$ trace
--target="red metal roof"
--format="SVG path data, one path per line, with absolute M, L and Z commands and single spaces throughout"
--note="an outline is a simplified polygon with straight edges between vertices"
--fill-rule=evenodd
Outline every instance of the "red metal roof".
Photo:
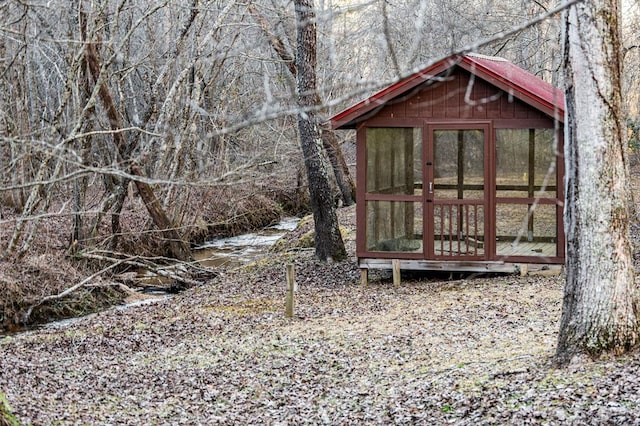
M 502 58 L 471 54 L 462 56 L 455 55 L 442 60 L 424 69 L 385 88 L 366 99 L 335 115 L 329 120 L 331 127 L 335 129 L 355 127 L 356 123 L 360 121 L 391 100 L 406 93 L 417 86 L 435 78 L 453 67 L 458 66 L 550 116 L 564 122 L 564 92 L 545 81 Z

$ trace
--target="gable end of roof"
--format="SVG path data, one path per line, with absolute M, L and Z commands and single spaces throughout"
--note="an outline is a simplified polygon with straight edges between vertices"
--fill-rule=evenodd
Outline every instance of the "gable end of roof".
M 356 124 L 374 115 L 380 109 L 399 97 L 403 97 L 425 84 L 430 84 L 441 78 L 443 73 L 453 70 L 457 66 L 484 80 L 554 119 L 564 122 L 564 95 L 562 91 L 532 74 L 518 67 L 505 59 L 475 54 L 471 54 L 463 56 L 455 55 L 444 59 L 393 84 L 383 89 L 366 99 L 346 109 L 329 119 L 330 127 L 334 129 L 354 128 Z

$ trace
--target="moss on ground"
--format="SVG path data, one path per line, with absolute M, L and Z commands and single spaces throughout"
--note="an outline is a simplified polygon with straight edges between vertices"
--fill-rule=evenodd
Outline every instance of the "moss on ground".
M 12 410 L 6 397 L 1 391 L 0 394 L 0 426 L 19 426 L 20 424 L 19 420 L 12 414 Z

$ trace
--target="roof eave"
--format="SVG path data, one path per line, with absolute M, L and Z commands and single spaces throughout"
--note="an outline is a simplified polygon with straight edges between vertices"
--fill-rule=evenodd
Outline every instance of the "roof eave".
M 440 74 L 450 69 L 460 62 L 460 58 L 455 59 L 452 57 L 445 61 L 441 61 L 391 85 L 364 100 L 359 102 L 337 114 L 330 119 L 330 127 L 335 130 L 340 129 L 352 129 L 356 127 L 357 123 L 367 118 L 373 111 L 384 106 L 391 100 L 404 94 L 418 86 L 427 82 L 431 81 Z
M 557 104 L 564 101 L 564 94 L 558 89 L 553 88 L 559 94 L 558 103 L 552 103 L 532 92 L 520 86 L 516 86 L 504 77 L 495 73 L 481 64 L 465 56 L 458 66 L 477 76 L 510 94 L 519 100 L 537 109 L 552 118 L 564 123 L 565 119 L 565 110 Z

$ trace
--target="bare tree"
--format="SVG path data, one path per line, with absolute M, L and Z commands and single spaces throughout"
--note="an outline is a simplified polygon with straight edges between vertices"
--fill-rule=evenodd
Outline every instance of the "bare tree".
M 346 251 L 339 229 L 337 217 L 329 184 L 327 169 L 322 150 L 322 140 L 321 131 L 316 112 L 318 96 L 316 90 L 316 40 L 315 17 L 313 6 L 311 0 L 295 0 L 296 28 L 298 45 L 296 59 L 298 102 L 301 109 L 298 113 L 298 121 L 299 137 L 304 157 L 308 178 L 310 195 L 315 227 L 315 238 L 316 255 L 322 260 L 343 260 L 346 256 Z
M 639 301 L 634 281 L 634 272 L 628 230 L 630 217 L 629 210 L 630 189 L 621 80 L 622 61 L 619 0 L 590 0 L 572 6 L 564 14 L 564 65 L 567 106 L 566 139 L 565 144 L 567 181 L 566 186 L 565 224 L 567 239 L 567 274 L 556 359 L 561 365 L 570 362 L 575 355 L 585 354 L 596 356 L 609 351 L 618 354 L 634 347 L 639 341 Z
M 101 100 L 111 128 L 113 131 L 112 135 L 118 162 L 128 165 L 128 172 L 133 176 L 140 178 L 145 177 L 141 167 L 131 158 L 131 154 L 135 149 L 135 145 L 125 138 L 122 131 L 124 124 L 113 98 L 111 92 L 102 74 L 104 72 L 100 62 L 98 51 L 95 42 L 88 40 L 87 29 L 87 17 L 81 2 L 79 10 L 82 38 L 86 45 L 85 52 L 85 60 L 94 83 L 98 88 L 98 94 Z M 191 260 L 191 255 L 189 247 L 177 232 L 173 224 L 162 207 L 160 202 L 151 186 L 142 180 L 136 179 L 134 183 L 155 225 L 163 234 L 169 245 L 171 253 L 178 260 Z
M 329 129 L 323 129 L 322 134 L 322 141 L 331 165 L 334 176 L 345 206 L 352 205 L 355 201 L 355 184 L 351 176 L 347 165 L 339 145 L 335 132 Z M 293 78 L 297 78 L 297 68 L 294 55 L 290 53 L 281 37 L 270 30 L 268 21 L 263 17 L 252 4 L 248 8 L 260 25 L 268 39 L 273 50 L 286 65 Z M 322 105 L 319 93 L 315 91 L 316 98 L 314 102 L 315 105 Z

